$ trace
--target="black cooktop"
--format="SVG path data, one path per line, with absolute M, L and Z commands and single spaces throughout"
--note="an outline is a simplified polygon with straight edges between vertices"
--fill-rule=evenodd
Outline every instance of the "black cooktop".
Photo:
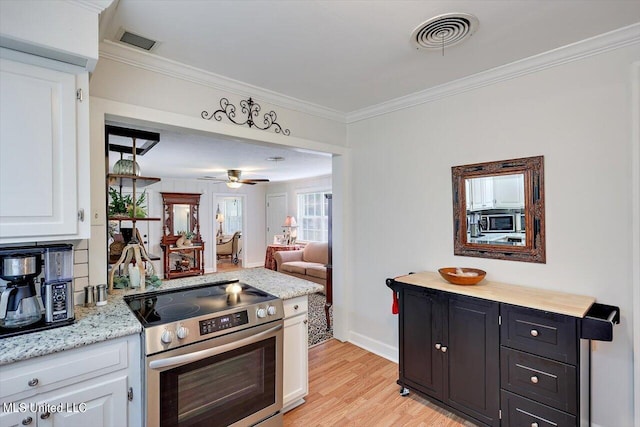
M 125 296 L 124 298 L 130 308 L 145 328 L 205 315 L 265 302 L 278 298 L 272 295 L 241 282 L 235 280 L 210 283 L 175 289 L 150 292 L 134 295 Z

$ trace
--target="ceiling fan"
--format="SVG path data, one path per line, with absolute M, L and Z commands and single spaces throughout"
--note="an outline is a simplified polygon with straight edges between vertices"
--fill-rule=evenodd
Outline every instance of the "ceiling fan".
M 224 182 L 230 188 L 239 188 L 243 184 L 254 185 L 261 182 L 269 182 L 269 179 L 241 179 L 241 171 L 239 170 L 231 169 L 227 171 L 227 180 L 209 176 L 205 176 L 199 179 L 205 180 L 209 180 L 219 182 Z

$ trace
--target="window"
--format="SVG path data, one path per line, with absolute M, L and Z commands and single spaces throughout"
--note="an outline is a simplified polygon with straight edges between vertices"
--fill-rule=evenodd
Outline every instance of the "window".
M 237 197 L 224 197 L 219 205 L 224 219 L 222 225 L 224 235 L 231 235 L 237 231 L 242 231 L 242 199 Z
M 297 214 L 298 220 L 298 230 L 297 236 L 298 240 L 307 241 L 315 241 L 324 242 L 328 241 L 328 202 L 325 195 L 332 193 L 329 191 L 320 191 L 322 192 L 302 193 L 297 194 L 297 204 L 298 210 Z

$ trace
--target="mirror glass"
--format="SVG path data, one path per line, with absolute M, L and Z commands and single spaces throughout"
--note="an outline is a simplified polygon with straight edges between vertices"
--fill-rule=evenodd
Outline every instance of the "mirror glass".
M 545 263 L 543 156 L 452 167 L 454 226 L 454 254 L 480 257 Z
M 190 204 L 173 204 L 173 232 L 176 236 L 182 231 L 191 231 L 190 220 Z

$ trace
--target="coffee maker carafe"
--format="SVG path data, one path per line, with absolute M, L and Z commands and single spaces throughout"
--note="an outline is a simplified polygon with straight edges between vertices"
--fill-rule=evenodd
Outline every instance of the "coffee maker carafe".
M 39 248 L 27 248 L 0 254 L 0 278 L 8 282 L 5 289 L 0 295 L 0 327 L 9 328 L 18 328 L 38 322 L 42 319 L 42 305 L 37 294 L 34 280 L 41 274 L 42 256 L 43 250 Z

